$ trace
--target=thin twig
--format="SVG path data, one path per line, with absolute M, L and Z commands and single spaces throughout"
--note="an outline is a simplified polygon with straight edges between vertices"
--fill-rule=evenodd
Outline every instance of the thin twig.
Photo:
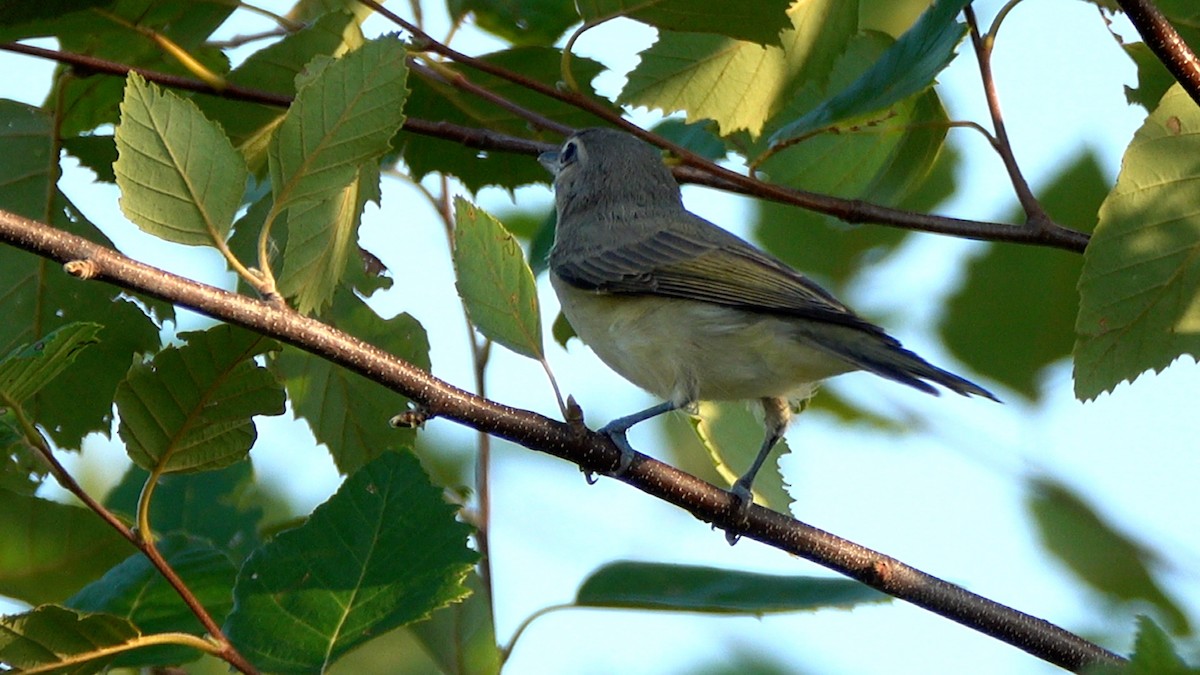
M 555 421 L 536 413 L 506 406 L 459 389 L 384 351 L 318 321 L 269 303 L 202 284 L 127 258 L 116 251 L 42 223 L 0 209 L 0 241 L 61 263 L 87 261 L 93 279 L 172 303 L 279 340 L 366 377 L 413 400 L 431 414 L 575 463 L 587 473 L 610 473 L 622 464 L 622 452 L 604 435 L 587 431 L 582 425 Z M 736 499 L 726 491 L 637 452 L 619 480 L 684 509 L 705 522 L 805 558 L 1012 645 L 1046 661 L 1077 672 L 1097 664 L 1123 664 L 1123 658 L 1050 623 L 1005 606 L 920 571 L 897 560 L 754 504 L 739 513 Z
M 969 3 L 963 9 L 979 67 L 981 80 L 989 112 L 993 123 L 995 142 L 994 146 L 1001 158 L 1026 217 L 1028 227 L 1040 231 L 1056 226 L 1033 193 L 1016 160 L 1003 118 L 991 65 L 993 36 L 982 36 L 972 7 Z

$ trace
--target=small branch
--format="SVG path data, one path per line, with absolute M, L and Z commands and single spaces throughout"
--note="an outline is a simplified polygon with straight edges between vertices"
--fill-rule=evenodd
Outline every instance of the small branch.
M 375 381 L 413 400 L 431 415 L 443 417 L 469 427 L 571 461 L 588 473 L 612 473 L 621 463 L 621 453 L 607 437 L 584 428 L 500 404 L 459 389 L 382 350 L 324 324 L 275 305 L 186 279 L 128 258 L 111 249 L 10 212 L 0 211 L 0 241 L 58 262 L 87 261 L 94 278 L 127 290 L 158 298 L 287 343 Z M 1054 625 L 972 593 L 881 554 L 775 512 L 752 504 L 741 516 L 730 493 L 639 453 L 619 480 L 684 509 L 705 522 L 805 558 L 1012 645 L 1046 661 L 1076 671 L 1098 664 L 1123 664 L 1121 657 Z
M 1194 101 L 1200 104 L 1200 60 L 1158 8 L 1151 0 L 1116 0 L 1151 50 L 1189 94 Z
M 994 35 L 985 36 L 981 35 L 973 8 L 968 4 L 963 9 L 976 55 L 985 96 L 993 125 L 995 142 L 993 146 L 999 153 L 1019 201 L 1026 215 L 1028 227 L 1037 231 L 1056 226 L 1045 211 L 1033 193 L 1016 160 L 1003 118 L 991 65 L 991 58 Z M 1006 13 L 1013 5 L 1006 5 Z
M 766 200 L 792 205 L 835 217 L 850 223 L 872 223 L 972 239 L 1018 243 L 1082 252 L 1089 241 L 1089 235 L 1049 222 L 1041 229 L 984 221 L 977 221 L 915 213 L 857 200 L 851 200 L 766 183 L 721 167 L 611 114 L 608 110 L 586 97 L 558 92 L 554 89 L 462 55 L 469 62 L 482 63 L 481 70 L 523 85 L 553 98 L 569 102 L 617 125 L 636 135 L 676 154 L 685 164 L 672 168 L 677 179 Z M 125 77 L 132 70 L 161 85 L 271 106 L 288 107 L 292 97 L 229 84 L 221 91 L 216 91 L 201 81 L 84 56 L 7 42 L 0 49 L 72 64 L 83 70 Z M 554 147 L 550 144 L 445 122 L 430 121 L 410 117 L 405 120 L 403 130 L 453 141 L 480 150 L 512 152 L 534 156 Z

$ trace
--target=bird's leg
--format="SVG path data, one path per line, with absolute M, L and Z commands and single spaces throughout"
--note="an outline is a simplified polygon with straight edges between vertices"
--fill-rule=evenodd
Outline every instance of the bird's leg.
M 764 424 L 766 428 L 765 437 L 757 455 L 749 468 L 735 483 L 731 491 L 737 503 L 734 507 L 734 515 L 741 519 L 753 500 L 752 489 L 753 481 L 774 447 L 781 440 L 791 418 L 791 409 L 787 400 L 783 398 L 763 398 L 761 402 L 764 409 Z M 738 541 L 741 535 L 727 530 L 726 537 L 731 546 Z
M 666 401 L 646 409 L 614 420 L 597 431 L 609 437 L 621 452 L 621 458 L 617 469 L 609 475 L 615 477 L 623 475 L 632 463 L 635 453 L 627 441 L 626 434 L 629 428 L 643 421 L 680 408 L 681 404 L 671 401 Z

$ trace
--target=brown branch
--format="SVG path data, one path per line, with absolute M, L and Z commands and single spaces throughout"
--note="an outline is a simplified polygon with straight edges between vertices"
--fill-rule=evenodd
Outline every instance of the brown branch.
M 417 367 L 341 331 L 272 304 L 186 279 L 128 258 L 104 246 L 5 211 L 0 211 L 0 241 L 60 263 L 73 263 L 67 270 L 87 269 L 90 278 L 173 303 L 283 341 L 371 379 L 413 400 L 423 411 L 576 463 L 587 473 L 609 473 L 621 463 L 621 453 L 607 437 L 587 430 L 581 423 L 568 424 L 478 397 L 436 378 Z M 640 453 L 619 480 L 686 510 L 705 522 L 807 559 L 1003 641 L 1046 661 L 1076 671 L 1098 664 L 1121 664 L 1121 657 L 1049 623 L 977 595 L 876 552 L 767 509 L 751 505 L 743 517 L 735 517 L 734 499 L 729 493 Z
M 981 35 L 973 8 L 968 3 L 963 10 L 969 29 L 971 39 L 976 55 L 986 101 L 993 125 L 995 142 L 993 146 L 1000 156 L 1027 219 L 1027 227 L 1038 230 L 1056 226 L 1037 199 L 1025 178 L 1016 160 L 1003 117 L 991 64 L 992 49 L 994 36 L 990 34 L 986 36 Z
M 1200 60 L 1154 3 L 1150 0 L 1116 0 L 1150 49 L 1197 104 L 1200 104 Z
M 965 238 L 1043 246 L 1082 253 L 1089 239 L 1089 235 L 1049 222 L 1040 230 L 1010 224 L 962 219 L 910 212 L 859 200 L 846 199 L 772 184 L 728 170 L 658 136 L 632 125 L 585 96 L 559 92 L 553 88 L 466 56 L 443 46 L 442 51 L 463 58 L 466 64 L 517 83 L 556 99 L 566 101 L 611 122 L 679 156 L 684 164 L 673 169 L 678 180 L 799 207 L 835 217 L 849 223 L 872 223 Z M 84 71 L 124 76 L 133 69 L 149 81 L 166 86 L 267 105 L 286 107 L 293 101 L 290 96 L 229 84 L 219 91 L 201 81 L 81 55 L 39 48 L 17 43 L 4 43 L 0 49 L 72 64 Z M 472 148 L 536 155 L 554 147 L 545 143 L 446 122 L 406 118 L 403 130 L 458 142 Z M 543 117 L 529 117 L 535 124 Z

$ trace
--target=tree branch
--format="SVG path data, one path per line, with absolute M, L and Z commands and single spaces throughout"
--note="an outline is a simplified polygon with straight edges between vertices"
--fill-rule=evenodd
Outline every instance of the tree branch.
M 1194 101 L 1200 104 L 1200 60 L 1158 8 L 1151 0 L 1116 0 L 1147 45 L 1173 76 L 1189 94 Z
M 128 258 L 111 249 L 6 211 L 0 211 L 0 241 L 67 265 L 67 271 L 87 270 L 87 277 L 176 304 L 285 342 L 371 379 L 415 401 L 432 416 L 439 416 L 575 463 L 587 473 L 611 472 L 620 464 L 621 453 L 607 437 L 587 430 L 581 423 L 569 424 L 478 397 L 436 378 L 417 367 L 341 331 L 287 309 L 190 280 Z M 640 453 L 619 480 L 684 509 L 703 521 L 802 557 L 1005 642 L 1056 665 L 1076 671 L 1099 663 L 1121 664 L 1122 658 L 1054 625 L 972 593 L 881 554 L 762 507 L 750 505 L 743 519 L 735 516 L 734 499 L 728 492 Z
M 1089 239 L 1089 235 L 1048 222 L 1041 230 L 1011 224 L 969 220 L 917 213 L 870 203 L 779 186 L 731 171 L 629 123 L 597 103 L 579 94 L 559 92 L 554 88 L 459 53 L 439 43 L 412 26 L 421 41 L 437 45 L 437 51 L 447 57 L 461 59 L 464 64 L 581 108 L 677 155 L 685 163 L 673 169 L 677 179 L 766 200 L 796 206 L 838 218 L 849 223 L 872 223 L 972 239 L 1028 244 L 1082 252 Z M 292 102 L 289 96 L 229 84 L 218 91 L 201 81 L 81 55 L 45 49 L 17 43 L 5 43 L 0 49 L 67 63 L 86 71 L 123 76 L 133 69 L 148 80 L 165 86 L 273 106 L 286 107 Z M 407 118 L 403 127 L 406 131 L 455 141 L 476 149 L 536 155 L 554 147 L 544 143 L 450 123 Z M 530 122 L 541 124 L 545 117 L 530 112 Z M 453 79 L 447 83 L 458 84 L 467 80 Z M 395 17 L 407 28 L 412 25 Z M 370 0 L 360 0 L 374 7 Z

